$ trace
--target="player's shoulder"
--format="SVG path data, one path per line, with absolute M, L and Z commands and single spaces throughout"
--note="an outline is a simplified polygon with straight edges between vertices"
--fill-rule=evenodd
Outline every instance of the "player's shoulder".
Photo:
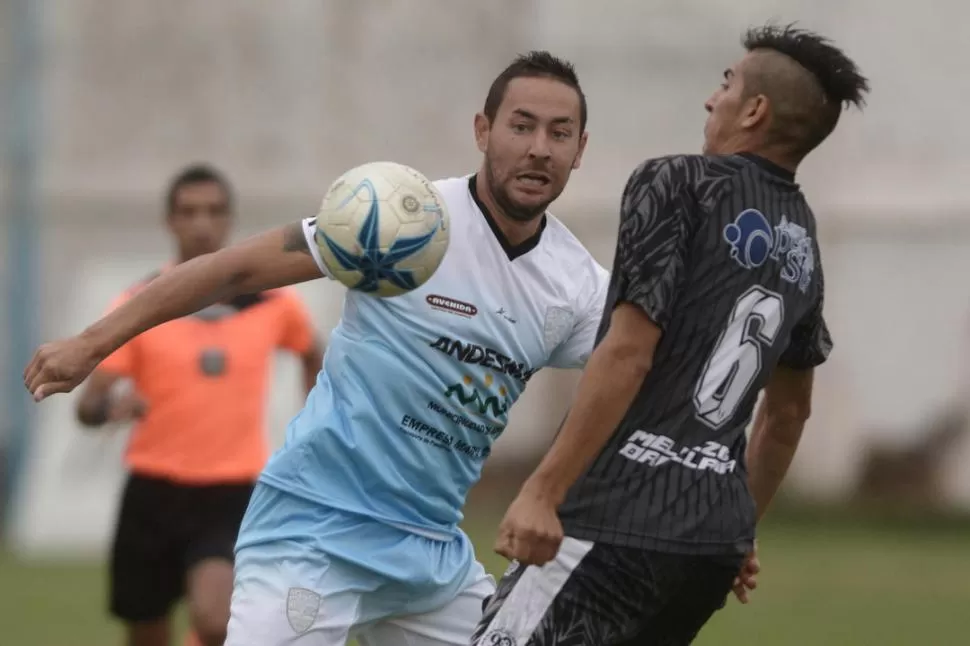
M 715 179 L 736 174 L 744 167 L 744 162 L 735 156 L 729 156 L 694 154 L 675 154 L 646 159 L 637 166 L 631 174 L 627 186 L 628 191 L 650 184 L 672 190 L 697 186 Z
M 595 258 L 586 247 L 564 223 L 551 213 L 546 213 L 546 224 L 542 234 L 543 249 L 552 259 L 561 280 L 571 282 L 589 282 L 596 283 L 608 280 L 608 272 Z
M 465 175 L 438 179 L 433 181 L 432 184 L 442 195 L 449 203 L 458 199 L 468 199 L 470 196 L 469 187 L 470 175 Z
M 632 172 L 624 190 L 625 211 L 633 211 L 633 207 L 649 194 L 654 201 L 671 202 L 678 198 L 686 198 L 694 204 L 709 205 L 713 203 L 728 190 L 734 180 L 747 166 L 743 159 L 734 155 L 677 154 L 647 159 Z

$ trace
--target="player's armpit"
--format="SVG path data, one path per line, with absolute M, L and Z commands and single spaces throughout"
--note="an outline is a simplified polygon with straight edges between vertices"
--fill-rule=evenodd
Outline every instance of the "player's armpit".
M 801 437 L 804 426 L 811 413 L 811 401 L 814 373 L 814 369 L 800 370 L 778 365 L 764 390 L 764 396 L 755 417 L 755 422 L 747 452 L 747 460 L 749 472 L 749 486 L 756 503 L 758 520 L 763 516 L 789 469 Z
M 301 222 L 297 222 L 286 226 L 283 230 L 283 250 L 287 252 L 294 252 L 306 254 L 308 256 L 312 256 L 312 254 Z
M 309 393 L 315 385 L 317 376 L 321 368 L 324 350 L 322 344 L 314 337 L 309 347 L 301 356 L 303 379 L 305 394 Z

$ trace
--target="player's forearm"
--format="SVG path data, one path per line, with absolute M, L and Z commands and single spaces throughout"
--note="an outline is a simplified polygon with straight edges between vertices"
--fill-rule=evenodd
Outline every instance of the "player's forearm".
M 603 343 L 591 356 L 577 390 L 577 397 L 554 443 L 534 473 L 524 485 L 557 505 L 562 502 L 568 490 L 601 451 L 628 410 L 650 368 L 649 362 L 623 348 Z
M 746 457 L 749 474 L 749 487 L 756 503 L 758 521 L 763 517 L 786 475 L 797 449 L 807 417 L 793 412 L 788 413 L 773 411 L 763 404 L 758 411 Z
M 212 304 L 242 294 L 247 294 L 298 283 L 321 277 L 321 273 L 310 253 L 301 225 L 299 221 L 289 226 L 262 234 L 212 254 L 203 255 L 175 267 L 156 278 L 134 296 L 84 332 L 104 357 L 141 332 L 171 320 L 194 313 Z
M 230 253 L 225 251 L 204 255 L 178 265 L 155 279 L 130 299 L 84 331 L 84 335 L 92 339 L 101 356 L 105 357 L 128 341 L 144 331 L 171 320 L 194 313 L 216 302 L 234 296 L 246 279 L 246 275 Z

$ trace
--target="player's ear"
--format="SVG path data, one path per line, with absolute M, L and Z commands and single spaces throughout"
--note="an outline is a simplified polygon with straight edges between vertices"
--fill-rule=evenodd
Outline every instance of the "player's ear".
M 574 159 L 572 166 L 574 170 L 580 168 L 582 157 L 584 153 L 587 143 L 588 139 L 588 131 L 584 131 L 580 136 L 578 151 Z
M 770 107 L 768 98 L 763 94 L 757 94 L 745 100 L 741 112 L 741 124 L 743 128 L 749 129 L 754 128 L 767 121 Z
M 482 113 L 477 113 L 474 118 L 474 127 L 476 143 L 480 152 L 484 154 L 487 149 L 489 136 L 491 125 L 487 116 Z

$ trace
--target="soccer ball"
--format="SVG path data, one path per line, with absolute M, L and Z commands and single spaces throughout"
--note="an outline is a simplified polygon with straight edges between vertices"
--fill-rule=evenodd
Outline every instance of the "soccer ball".
M 324 264 L 333 278 L 349 288 L 380 297 L 390 297 L 408 292 L 424 284 L 438 268 L 448 247 L 450 223 L 444 198 L 428 179 L 411 167 L 391 162 L 373 162 L 349 170 L 334 182 L 326 193 L 316 220 L 315 241 Z

